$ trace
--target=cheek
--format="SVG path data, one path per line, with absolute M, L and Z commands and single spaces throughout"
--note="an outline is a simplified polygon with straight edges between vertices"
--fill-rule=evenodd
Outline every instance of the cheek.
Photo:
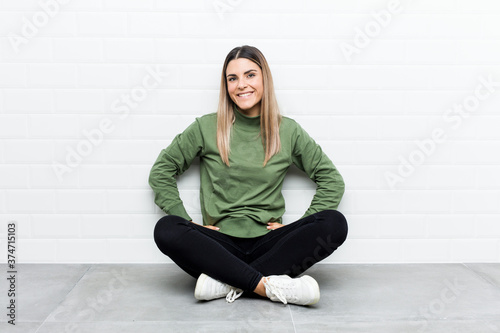
M 262 86 L 261 85 L 258 89 L 258 94 L 259 98 L 261 98 L 263 94 L 264 91 Z
M 228 89 L 227 87 L 228 94 L 230 98 L 233 102 L 235 102 L 235 98 L 234 93 L 235 95 L 235 91 L 234 87 L 228 86 Z
M 236 88 L 235 84 L 231 83 L 228 83 L 227 89 L 229 94 L 233 94 L 235 92 L 235 88 Z
M 259 83 L 257 86 L 257 88 L 260 94 L 262 94 L 262 93 L 264 89 L 263 84 L 264 83 L 260 82 Z

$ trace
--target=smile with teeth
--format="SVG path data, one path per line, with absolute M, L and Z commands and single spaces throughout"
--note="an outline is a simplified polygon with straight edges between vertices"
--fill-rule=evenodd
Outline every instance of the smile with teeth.
M 239 97 L 247 97 L 251 95 L 252 94 L 254 93 L 252 92 L 245 92 L 247 93 L 241 93 L 236 95 Z

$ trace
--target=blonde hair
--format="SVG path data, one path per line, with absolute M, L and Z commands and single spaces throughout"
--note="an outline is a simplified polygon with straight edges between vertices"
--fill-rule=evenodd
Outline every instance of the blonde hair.
M 222 161 L 229 166 L 230 143 L 232 125 L 235 120 L 234 109 L 234 103 L 228 94 L 226 72 L 229 62 L 235 59 L 242 58 L 248 59 L 255 63 L 260 67 L 263 77 L 263 93 L 261 101 L 260 119 L 261 129 L 260 133 L 265 151 L 264 167 L 273 155 L 279 152 L 281 147 L 279 132 L 279 127 L 281 118 L 275 94 L 273 81 L 270 69 L 264 55 L 255 47 L 245 45 L 231 50 L 225 59 L 222 71 L 219 99 L 217 114 L 217 145 Z

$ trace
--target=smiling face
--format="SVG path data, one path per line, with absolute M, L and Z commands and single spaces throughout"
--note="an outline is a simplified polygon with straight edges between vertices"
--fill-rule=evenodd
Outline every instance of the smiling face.
M 262 72 L 259 66 L 251 60 L 244 58 L 240 58 L 229 61 L 226 70 L 227 90 L 231 99 L 245 115 L 252 117 L 260 115 L 260 106 L 264 88 L 263 85 L 263 77 Z

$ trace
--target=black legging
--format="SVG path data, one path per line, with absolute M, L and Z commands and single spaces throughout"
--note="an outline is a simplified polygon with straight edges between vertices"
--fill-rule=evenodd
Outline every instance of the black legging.
M 343 214 L 335 210 L 326 210 L 303 218 L 295 222 L 269 232 L 266 235 L 254 238 L 239 238 L 226 235 L 218 231 L 212 230 L 173 215 L 166 216 L 160 219 L 156 225 L 154 232 L 155 241 L 160 250 L 174 261 L 177 265 L 195 278 L 204 273 L 213 278 L 246 291 L 253 291 L 263 276 L 287 274 L 292 277 L 298 276 L 316 263 L 326 258 L 332 253 L 345 241 L 347 234 L 347 223 Z

